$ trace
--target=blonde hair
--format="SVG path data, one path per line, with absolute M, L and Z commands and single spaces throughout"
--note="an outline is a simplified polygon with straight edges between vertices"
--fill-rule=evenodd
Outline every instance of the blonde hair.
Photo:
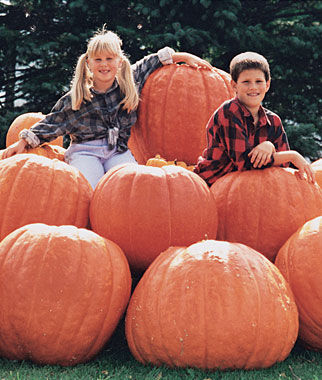
M 88 67 L 86 62 L 87 58 L 105 52 L 114 56 L 119 56 L 122 60 L 122 64 L 120 69 L 116 76 L 120 89 L 124 97 L 120 104 L 123 108 L 129 112 L 134 110 L 137 108 L 139 101 L 139 96 L 136 88 L 130 63 L 121 48 L 122 42 L 120 38 L 114 33 L 106 30 L 104 25 L 102 29 L 96 32 L 93 37 L 89 40 L 86 53 L 82 54 L 79 58 L 76 67 L 72 83 L 71 89 L 72 109 L 75 110 L 79 109 L 83 101 L 91 101 L 92 95 L 90 90 L 93 85 L 93 79 L 92 74 Z

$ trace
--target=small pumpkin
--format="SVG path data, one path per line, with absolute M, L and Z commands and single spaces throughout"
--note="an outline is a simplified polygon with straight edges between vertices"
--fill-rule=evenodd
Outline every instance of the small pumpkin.
M 20 115 L 14 119 L 8 129 L 6 137 L 6 147 L 7 147 L 18 141 L 19 137 L 19 133 L 24 129 L 29 129 L 36 123 L 44 119 L 46 115 L 45 115 L 40 112 L 29 112 Z M 51 142 L 52 145 L 57 145 L 63 147 L 63 137 L 61 136 Z
M 158 154 L 156 154 L 155 157 L 148 159 L 148 161 L 146 163 L 147 166 L 161 167 L 167 165 L 167 161 Z
M 242 369 L 265 368 L 285 359 L 289 354 L 297 338 L 298 330 L 298 311 L 289 286 L 275 265 L 258 252 L 242 244 L 211 240 L 205 240 L 186 247 L 171 247 L 159 255 L 143 275 L 132 295 L 126 314 L 126 336 L 129 347 L 135 358 L 143 364 L 166 365 L 172 367 L 195 367 L 205 369 Z
M 116 166 L 109 170 L 99 182 L 94 191 L 90 207 L 90 220 L 93 231 L 115 242 L 121 247 L 129 261 L 131 267 L 134 271 L 143 272 L 158 255 L 158 254 L 172 245 L 190 244 L 205 237 L 215 238 L 217 229 L 217 213 L 214 198 L 205 182 L 198 175 L 179 166 L 169 165 L 158 167 L 130 164 Z
M 39 222 L 49 224 L 59 225 L 70 224 L 79 227 L 87 227 L 89 219 L 89 208 L 93 190 L 88 182 L 79 170 L 64 162 L 33 154 L 19 154 L 0 161 L 0 240 L 14 230 L 26 224 Z
M 219 222 L 217 239 L 243 243 L 259 251 L 272 261 L 274 261 L 278 251 L 288 238 L 301 226 L 307 221 L 322 214 L 322 189 L 316 184 L 314 185 L 305 180 L 299 179 L 294 169 L 274 167 L 261 170 L 238 171 L 227 174 L 219 179 L 211 186 L 211 190 L 215 196 L 217 203 Z
M 187 164 L 183 161 L 179 161 L 176 159 L 172 161 L 168 161 L 169 166 L 170 165 L 173 165 L 180 166 L 187 169 L 188 168 Z
M 321 281 L 322 275 L 322 215 L 307 222 L 296 231 L 284 244 L 278 252 L 275 263 L 282 273 L 288 282 L 293 292 L 299 313 L 299 338 L 306 347 L 316 350 L 322 351 L 322 285 Z
M 195 167 L 195 165 L 188 165 L 187 168 L 188 170 L 193 171 L 194 171 Z
M 188 166 L 184 161 L 180 161 L 176 160 L 176 159 L 172 161 L 168 161 L 164 158 L 162 157 L 158 154 L 156 154 L 155 157 L 148 159 L 148 161 L 146 163 L 147 166 L 162 167 L 166 165 L 173 165 L 180 166 L 186 169 L 193 171 L 193 170 L 195 166 L 194 165 L 190 165 Z
M 102 348 L 112 334 L 124 311 L 130 297 L 131 277 L 127 261 L 122 251 L 116 244 L 101 237 L 91 231 L 73 226 L 51 226 L 36 223 L 24 226 L 14 231 L 1 241 L 0 246 L 0 311 L 1 318 L 0 331 L 0 356 L 16 360 L 30 360 L 43 364 L 55 364 L 70 366 L 89 360 Z

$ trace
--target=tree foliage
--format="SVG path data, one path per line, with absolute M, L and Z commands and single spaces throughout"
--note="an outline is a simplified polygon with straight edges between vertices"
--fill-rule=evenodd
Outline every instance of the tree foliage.
M 266 56 L 271 66 L 272 84 L 264 105 L 280 115 L 286 128 L 291 146 L 312 160 L 321 157 L 321 52 L 321 25 L 322 3 L 314 0 L 224 0 L 146 0 L 132 1 L 128 0 L 101 2 L 90 0 L 13 0 L 9 2 L 0 1 L 0 36 L 2 43 L 0 54 L 0 123 L 0 147 L 4 146 L 6 130 L 14 117 L 23 112 L 40 111 L 47 113 L 56 101 L 69 87 L 78 56 L 84 52 L 88 38 L 105 23 L 107 28 L 117 32 L 123 40 L 123 47 L 132 62 L 167 45 L 179 51 L 187 51 L 207 59 L 217 67 L 229 72 L 229 61 L 237 54 L 244 51 L 256 51 Z

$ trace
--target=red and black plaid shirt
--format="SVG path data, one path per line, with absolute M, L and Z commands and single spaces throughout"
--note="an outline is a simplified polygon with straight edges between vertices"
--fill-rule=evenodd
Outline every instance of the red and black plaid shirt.
M 206 181 L 209 187 L 220 177 L 229 172 L 236 171 L 248 170 L 253 168 L 252 164 L 248 155 L 253 148 L 264 141 L 270 141 L 274 144 L 276 151 L 285 151 L 290 149 L 286 134 L 279 116 L 261 106 L 259 109 L 259 120 L 255 127 L 253 118 L 251 114 L 245 106 L 236 98 L 224 102 L 214 113 L 209 120 L 207 127 L 207 147 L 199 158 L 195 170 L 196 173 Z M 273 163 L 273 158 L 270 163 L 264 167 L 270 167 Z

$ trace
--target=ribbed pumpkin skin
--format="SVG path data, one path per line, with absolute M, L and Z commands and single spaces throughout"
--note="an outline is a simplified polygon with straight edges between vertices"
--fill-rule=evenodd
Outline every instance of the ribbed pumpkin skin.
M 321 188 L 322 188 L 322 157 L 321 159 L 314 161 L 311 165 L 312 169 L 314 170 L 315 174 L 316 181 Z
M 87 361 L 99 351 L 112 334 L 124 311 L 130 297 L 131 279 L 129 268 L 124 254 L 116 244 L 101 237 L 91 231 L 70 226 L 49 226 L 42 224 L 32 224 L 20 228 L 8 235 L 0 244 L 0 315 L 1 319 L 0 330 L 0 355 L 9 359 L 28 360 L 43 364 L 57 364 L 68 366 Z
M 26 129 L 30 129 L 35 123 L 44 119 L 46 115 L 45 115 L 40 112 L 36 113 L 37 112 L 32 112 L 28 113 L 25 113 L 18 116 L 11 124 L 7 132 L 6 139 L 6 147 L 7 147 L 19 140 L 19 134 L 21 130 Z M 61 136 L 51 142 L 51 144 L 56 145 L 63 146 L 63 137 Z
M 159 154 L 169 160 L 183 161 L 190 165 L 196 163 L 198 158 L 206 146 L 206 125 L 212 113 L 224 101 L 233 97 L 234 93 L 230 85 L 230 75 L 223 71 L 215 68 L 213 70 L 193 68 L 187 65 L 167 65 L 160 68 L 150 75 L 143 88 L 141 95 L 141 100 L 138 111 L 138 120 L 132 128 L 129 146 L 137 161 L 141 164 L 145 164 L 149 158 Z
M 0 161 L 0 240 L 14 230 L 26 224 L 39 222 L 48 224 L 59 225 L 69 224 L 79 227 L 87 227 L 89 219 L 89 206 L 93 191 L 85 178 L 77 169 L 61 161 L 32 154 L 20 154 Z
M 209 240 L 191 245 L 187 248 L 179 247 L 172 247 L 160 254 L 143 275 L 131 298 L 126 316 L 126 335 L 129 347 L 135 358 L 142 363 L 148 364 L 214 369 L 242 368 L 247 369 L 268 367 L 286 358 L 291 350 L 296 340 L 298 331 L 298 312 L 291 292 L 288 285 L 276 267 L 261 254 L 241 244 Z
M 322 284 L 321 280 L 322 276 L 322 215 L 307 222 L 292 235 L 282 247 L 279 251 L 275 262 L 278 267 L 288 282 L 293 292 L 299 313 L 299 336 L 305 345 L 316 350 L 322 351 Z
M 190 244 L 206 237 L 215 239 L 217 228 L 217 211 L 213 196 L 204 181 L 194 173 L 178 166 L 165 166 L 161 168 L 141 165 L 127 164 L 110 169 L 100 181 L 94 192 L 90 207 L 90 216 L 91 228 L 100 235 L 112 240 L 120 246 L 128 259 L 132 269 L 138 271 L 145 270 L 158 254 L 172 245 Z
M 313 185 L 304 180 L 299 179 L 295 174 L 295 170 L 277 167 L 260 170 L 253 170 L 241 172 L 235 172 L 227 174 L 218 180 L 212 185 L 211 190 L 215 196 L 217 202 L 219 223 L 217 239 L 242 243 L 253 248 L 263 254 L 273 262 L 278 251 L 288 238 L 301 226 L 307 221 L 322 214 L 322 192 L 317 184 Z

